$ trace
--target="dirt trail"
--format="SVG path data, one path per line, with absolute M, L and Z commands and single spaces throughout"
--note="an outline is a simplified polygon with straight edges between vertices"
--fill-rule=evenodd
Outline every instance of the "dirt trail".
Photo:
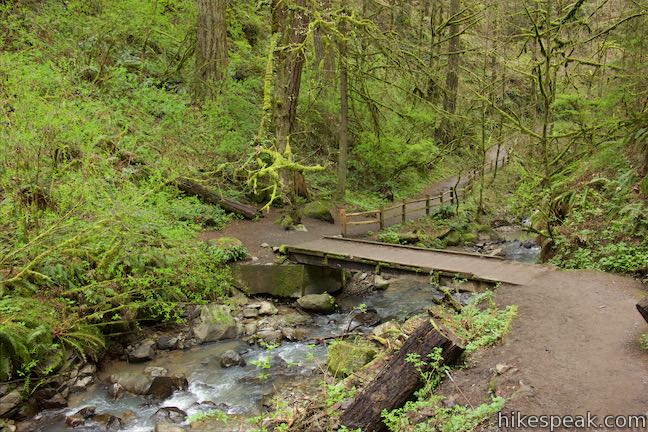
M 604 415 L 645 414 L 648 410 L 648 355 L 639 349 L 637 339 L 648 327 L 635 309 L 635 302 L 644 295 L 642 283 L 632 278 L 592 271 L 563 271 L 546 266 L 533 271 L 522 285 L 503 285 L 495 292 L 498 305 L 518 304 L 518 314 L 511 332 L 500 345 L 479 352 L 470 358 L 470 367 L 453 372 L 454 383 L 446 379 L 439 391 L 455 398 L 458 403 L 466 403 L 466 397 L 474 406 L 488 399 L 489 390 L 510 398 L 504 411 L 518 411 L 523 414 L 561 414 L 582 415 L 589 411 L 599 416 L 600 421 Z M 275 259 L 271 249 L 259 246 L 265 242 L 274 247 L 286 243 L 294 244 L 317 240 L 322 237 L 339 234 L 339 226 L 311 219 L 303 220 L 309 232 L 286 231 L 274 223 L 280 213 L 274 210 L 264 218 L 256 222 L 236 221 L 220 232 L 205 233 L 204 237 L 234 236 L 242 240 L 252 254 L 269 263 Z M 455 183 L 454 178 L 432 186 L 426 193 L 433 194 Z M 494 372 L 497 365 L 512 367 L 499 376 Z
M 465 403 L 465 399 L 458 390 L 457 385 L 474 406 L 486 400 L 490 385 L 499 394 L 506 396 L 516 395 L 506 405 L 505 412 L 518 411 L 523 414 L 585 415 L 588 411 L 598 415 L 601 421 L 604 415 L 645 414 L 648 410 L 648 355 L 638 348 L 637 337 L 648 329 L 646 324 L 635 309 L 635 303 L 642 295 L 642 283 L 631 278 L 594 271 L 562 271 L 553 269 L 540 274 L 527 284 L 520 286 L 504 285 L 497 290 L 496 299 L 499 305 L 518 304 L 518 314 L 511 332 L 500 345 L 479 353 L 472 359 L 473 366 L 453 373 L 456 385 L 446 381 L 440 390 L 445 394 L 453 395 L 459 403 Z M 498 376 L 495 372 L 498 364 L 514 368 Z

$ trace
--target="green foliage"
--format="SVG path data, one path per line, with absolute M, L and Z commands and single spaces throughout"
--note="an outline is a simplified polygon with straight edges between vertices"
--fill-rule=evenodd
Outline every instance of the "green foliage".
M 644 333 L 646 334 L 642 334 L 639 338 L 639 342 L 640 348 L 644 351 L 648 351 L 648 333 Z

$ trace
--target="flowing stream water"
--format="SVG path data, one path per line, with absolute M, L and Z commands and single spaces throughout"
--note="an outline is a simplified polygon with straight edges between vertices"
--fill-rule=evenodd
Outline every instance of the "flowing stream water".
M 150 417 L 161 407 L 176 407 L 186 412 L 190 417 L 203 412 L 219 409 L 231 415 L 248 418 L 264 413 L 264 405 L 276 392 L 308 394 L 322 379 L 321 370 L 325 365 L 327 348 L 325 343 L 315 343 L 311 341 L 343 334 L 351 328 L 355 331 L 368 332 L 372 329 L 350 321 L 358 307 L 376 310 L 382 322 L 393 320 L 403 321 L 407 318 L 423 311 L 433 303 L 435 297 L 443 297 L 436 288 L 423 278 L 413 279 L 402 278 L 394 281 L 386 291 L 372 291 L 369 295 L 348 296 L 338 300 L 340 307 L 337 313 L 312 316 L 312 323 L 306 326 L 306 342 L 284 342 L 278 347 L 267 349 L 237 339 L 202 345 L 185 351 L 178 350 L 164 353 L 154 360 L 141 364 L 130 364 L 126 362 L 112 362 L 99 375 L 102 381 L 71 397 L 67 409 L 42 411 L 36 418 L 35 432 L 92 431 L 99 429 L 91 423 L 73 429 L 65 424 L 65 418 L 85 407 L 96 407 L 96 412 L 110 414 L 123 418 L 128 417 L 123 430 L 129 432 L 151 432 L 155 427 Z M 152 366 L 164 367 L 171 374 L 181 373 L 187 377 L 189 385 L 186 391 L 177 391 L 169 398 L 161 401 L 128 394 L 116 400 L 111 398 L 103 381 L 109 375 L 123 372 L 144 374 L 144 368 Z M 502 246 L 508 260 L 537 262 L 539 248 L 519 238 L 519 233 L 510 233 L 509 238 Z M 227 368 L 221 367 L 220 358 L 229 349 L 240 353 L 247 365 Z M 464 294 L 458 299 L 465 302 L 468 297 Z

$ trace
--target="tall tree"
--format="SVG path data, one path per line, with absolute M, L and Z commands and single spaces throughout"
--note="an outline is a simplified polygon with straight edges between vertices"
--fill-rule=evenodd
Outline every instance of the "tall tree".
M 272 0 L 271 5 L 272 11 L 272 32 L 278 40 L 275 56 L 274 70 L 273 123 L 278 152 L 284 152 L 295 129 L 298 101 L 300 91 L 302 72 L 305 59 L 303 46 L 307 33 L 308 20 L 305 7 L 305 0 Z
M 196 100 L 201 100 L 205 98 L 212 98 L 218 93 L 218 84 L 223 80 L 228 62 L 228 55 L 226 13 L 227 0 L 198 0 L 198 16 L 195 77 L 195 86 L 194 90 Z
M 456 110 L 459 81 L 460 54 L 461 48 L 459 20 L 461 11 L 461 0 L 451 0 L 449 13 L 450 25 L 449 29 L 450 37 L 448 47 L 448 60 L 444 100 L 443 105 L 444 110 L 450 114 L 454 114 Z
M 340 115 L 339 138 L 338 173 L 337 196 L 344 199 L 346 189 L 347 169 L 348 156 L 349 134 L 348 81 L 348 70 L 346 41 L 342 39 L 339 44 L 340 84 Z M 342 21 L 341 28 L 341 32 L 344 37 L 346 23 Z

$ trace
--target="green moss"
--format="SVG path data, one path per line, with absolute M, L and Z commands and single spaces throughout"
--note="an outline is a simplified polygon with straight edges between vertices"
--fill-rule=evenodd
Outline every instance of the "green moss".
M 471 232 L 467 232 L 469 233 L 464 233 L 461 235 L 461 239 L 463 243 L 473 243 L 477 240 L 478 236 L 475 234 Z
M 444 238 L 448 246 L 456 246 L 460 244 L 461 242 L 461 234 L 457 231 L 452 230 L 445 238 Z
M 319 201 L 315 201 L 308 203 L 304 206 L 303 211 L 304 216 L 324 221 L 331 223 L 334 223 L 334 219 L 329 207 L 326 203 Z
M 370 344 L 363 341 L 357 340 L 353 342 L 339 341 L 334 341 L 329 345 L 328 354 L 328 368 L 335 376 L 342 377 L 347 376 L 359 369 L 374 359 L 377 353 L 376 349 Z

